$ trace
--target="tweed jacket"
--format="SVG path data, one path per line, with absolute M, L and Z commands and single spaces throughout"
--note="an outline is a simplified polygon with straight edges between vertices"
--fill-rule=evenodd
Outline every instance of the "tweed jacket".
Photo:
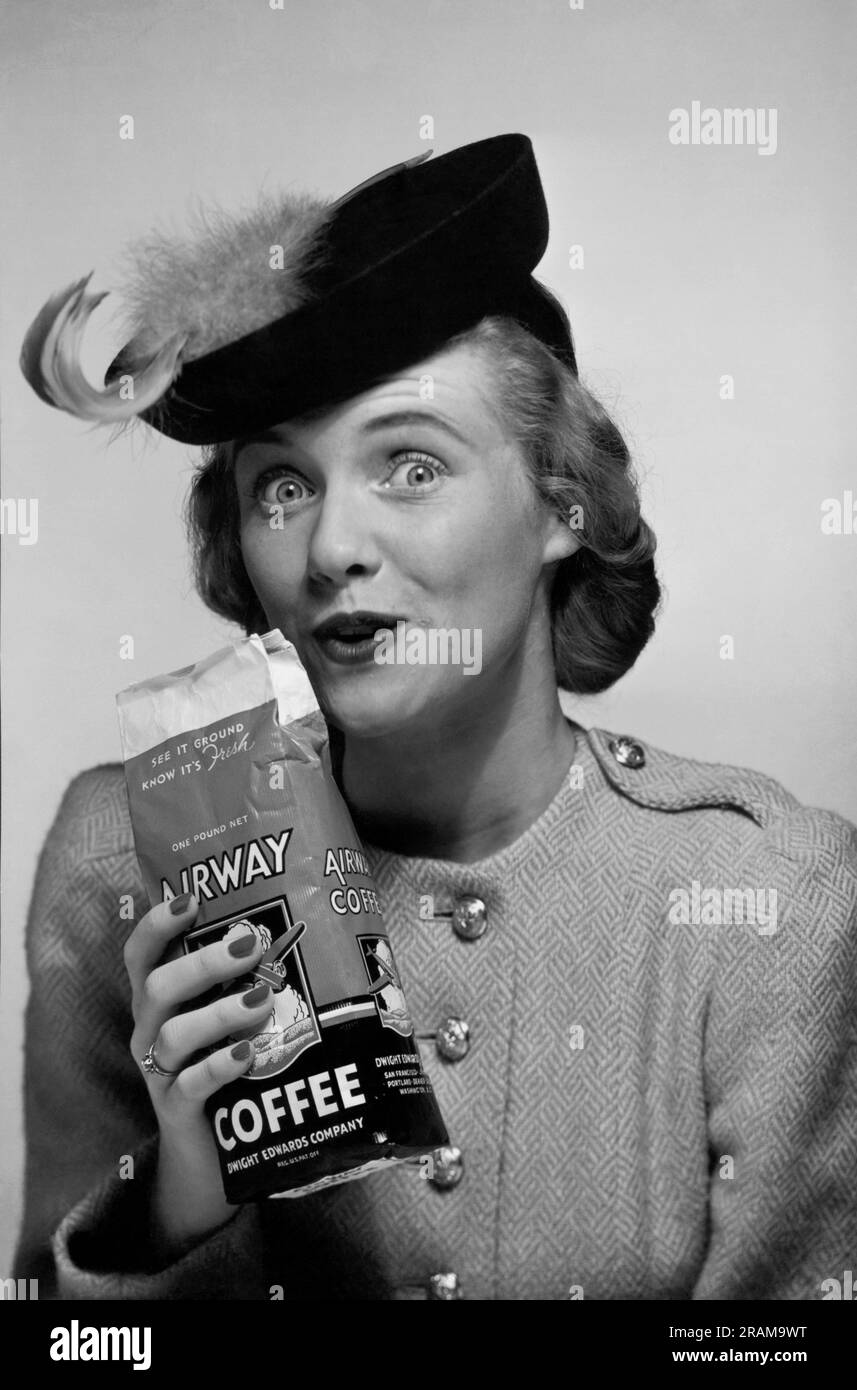
M 526 832 L 503 850 L 473 864 L 400 856 L 366 845 L 426 1066 L 459 1158 L 445 1187 L 429 1164 L 406 1164 L 299 1199 L 253 1202 L 170 1266 L 160 1268 L 147 1235 L 150 1185 L 157 1154 L 156 1123 L 139 1068 L 127 1049 L 133 1022 L 121 947 L 130 930 L 128 894 L 137 917 L 147 909 L 134 852 L 121 766 L 96 766 L 71 782 L 43 850 L 27 929 L 31 995 L 27 1010 L 25 1208 L 14 1274 L 40 1280 L 40 1297 L 120 1299 L 559 1300 L 822 1299 L 824 1283 L 857 1266 L 857 830 L 835 813 L 804 807 L 775 781 L 754 771 L 695 761 L 575 723 L 575 760 L 554 799 Z M 482 900 L 488 929 L 477 939 L 462 939 L 449 916 L 464 894 Z M 449 1017 L 468 1021 L 471 1047 L 460 1060 L 446 1060 L 434 1044 Z M 751 889 L 762 906 L 751 922 L 728 909 L 728 890 Z

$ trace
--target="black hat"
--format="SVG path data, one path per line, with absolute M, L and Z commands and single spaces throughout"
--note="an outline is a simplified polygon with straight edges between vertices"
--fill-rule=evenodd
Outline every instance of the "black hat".
M 275 203 L 264 199 L 252 214 L 239 218 L 207 217 L 198 236 L 182 243 L 152 236 L 138 244 L 126 296 L 132 305 L 132 338 L 108 369 L 106 390 L 96 391 L 84 381 L 75 355 L 86 319 L 103 296 L 89 295 L 83 280 L 49 301 L 31 327 L 21 355 L 22 370 L 42 399 L 87 418 L 115 421 L 138 416 L 161 432 L 184 443 L 203 444 L 241 437 L 358 393 L 382 378 L 424 359 L 486 315 L 509 315 L 528 329 L 576 373 L 574 349 L 565 313 L 531 274 L 548 245 L 548 213 L 531 143 L 525 135 L 511 133 L 476 142 L 429 161 L 429 152 L 374 176 L 332 204 L 293 193 Z

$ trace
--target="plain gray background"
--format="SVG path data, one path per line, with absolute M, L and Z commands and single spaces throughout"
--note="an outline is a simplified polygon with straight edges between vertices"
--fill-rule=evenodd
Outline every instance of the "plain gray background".
M 855 8 L 846 0 L 588 0 L 577 10 L 565 0 L 286 0 L 282 11 L 263 0 L 6 0 L 0 49 L 6 73 L 2 277 L 3 498 L 39 499 L 38 543 L 4 537 L 2 637 L 3 689 L 2 999 L 0 1277 L 7 1273 L 20 1210 L 24 921 L 38 850 L 68 780 L 82 768 L 119 757 L 114 692 L 134 681 L 189 663 L 236 634 L 205 611 L 190 587 L 180 516 L 194 452 L 141 431 L 115 440 L 39 403 L 15 365 L 23 332 L 48 293 L 94 268 L 106 287 L 120 246 L 155 223 L 180 230 L 197 197 L 235 207 L 264 189 L 304 188 L 333 199 L 375 171 L 433 147 L 437 154 L 502 131 L 523 131 L 533 139 L 551 214 L 551 243 L 538 272 L 570 309 L 583 379 L 616 414 L 637 459 L 669 598 L 656 636 L 633 672 L 603 698 L 563 702 L 583 723 L 634 734 L 682 755 L 754 767 L 775 777 L 801 799 L 856 818 L 857 535 L 823 535 L 821 502 L 857 489 L 853 442 L 855 150 Z M 668 138 L 671 109 L 705 106 L 777 109 L 777 153 L 765 156 L 752 146 L 673 146 Z M 111 346 L 95 337 L 92 368 L 108 362 Z M 134 115 L 134 141 L 119 139 L 120 117 Z M 119 659 L 122 636 L 135 638 L 134 661 Z M 583 246 L 584 268 L 569 268 L 569 247 Z M 720 659 L 722 636 L 734 637 L 735 660 Z M 734 377 L 735 399 L 720 398 L 723 375 Z

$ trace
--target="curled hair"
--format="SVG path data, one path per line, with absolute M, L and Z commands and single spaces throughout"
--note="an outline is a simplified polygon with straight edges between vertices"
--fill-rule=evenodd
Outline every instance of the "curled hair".
M 241 626 L 247 635 L 266 631 L 270 626 L 245 568 L 240 537 L 240 508 L 235 484 L 232 442 L 203 446 L 201 466 L 195 471 L 186 505 L 186 523 L 191 549 L 194 579 L 197 591 L 208 608 Z
M 608 688 L 631 668 L 652 635 L 662 592 L 653 566 L 657 539 L 641 514 L 638 486 L 625 440 L 609 414 L 573 372 L 541 342 L 510 318 L 486 318 L 453 342 L 468 342 L 486 353 L 495 382 L 494 398 L 507 431 L 521 444 L 531 480 L 539 496 L 572 527 L 581 547 L 557 565 L 550 594 L 552 646 L 558 686 L 575 694 L 595 694 Z M 545 288 L 539 287 L 558 313 L 564 312 Z
M 638 488 L 626 442 L 607 412 L 567 366 L 527 330 L 508 317 L 489 317 L 454 338 L 447 346 L 471 345 L 485 355 L 495 385 L 494 400 L 507 431 L 520 444 L 536 494 L 573 527 L 581 548 L 556 564 L 550 595 L 552 646 L 558 687 L 575 694 L 595 694 L 608 688 L 631 668 L 652 634 L 661 592 L 654 565 L 655 536 L 641 515 Z M 186 510 L 197 590 L 209 609 L 241 625 L 246 633 L 262 631 L 269 625 L 246 571 L 242 557 L 231 443 L 204 448 L 203 463 L 194 476 Z

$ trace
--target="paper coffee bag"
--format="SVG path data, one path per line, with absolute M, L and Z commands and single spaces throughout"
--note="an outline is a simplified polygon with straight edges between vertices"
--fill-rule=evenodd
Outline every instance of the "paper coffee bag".
M 190 667 L 131 686 L 117 697 L 131 819 L 143 880 L 152 905 L 192 891 L 201 906 L 179 948 L 189 953 L 227 936 L 255 932 L 266 949 L 258 966 L 230 990 L 263 979 L 273 987 L 271 1016 L 253 1042 L 256 1057 L 247 1073 L 215 1094 L 208 1103 L 227 1199 L 235 1203 L 267 1196 L 297 1196 L 427 1152 L 449 1141 L 429 1079 L 423 1070 L 402 984 L 387 934 L 378 893 L 345 802 L 333 778 L 326 736 L 306 717 L 317 710 L 311 685 L 293 647 L 277 631 L 227 647 Z

